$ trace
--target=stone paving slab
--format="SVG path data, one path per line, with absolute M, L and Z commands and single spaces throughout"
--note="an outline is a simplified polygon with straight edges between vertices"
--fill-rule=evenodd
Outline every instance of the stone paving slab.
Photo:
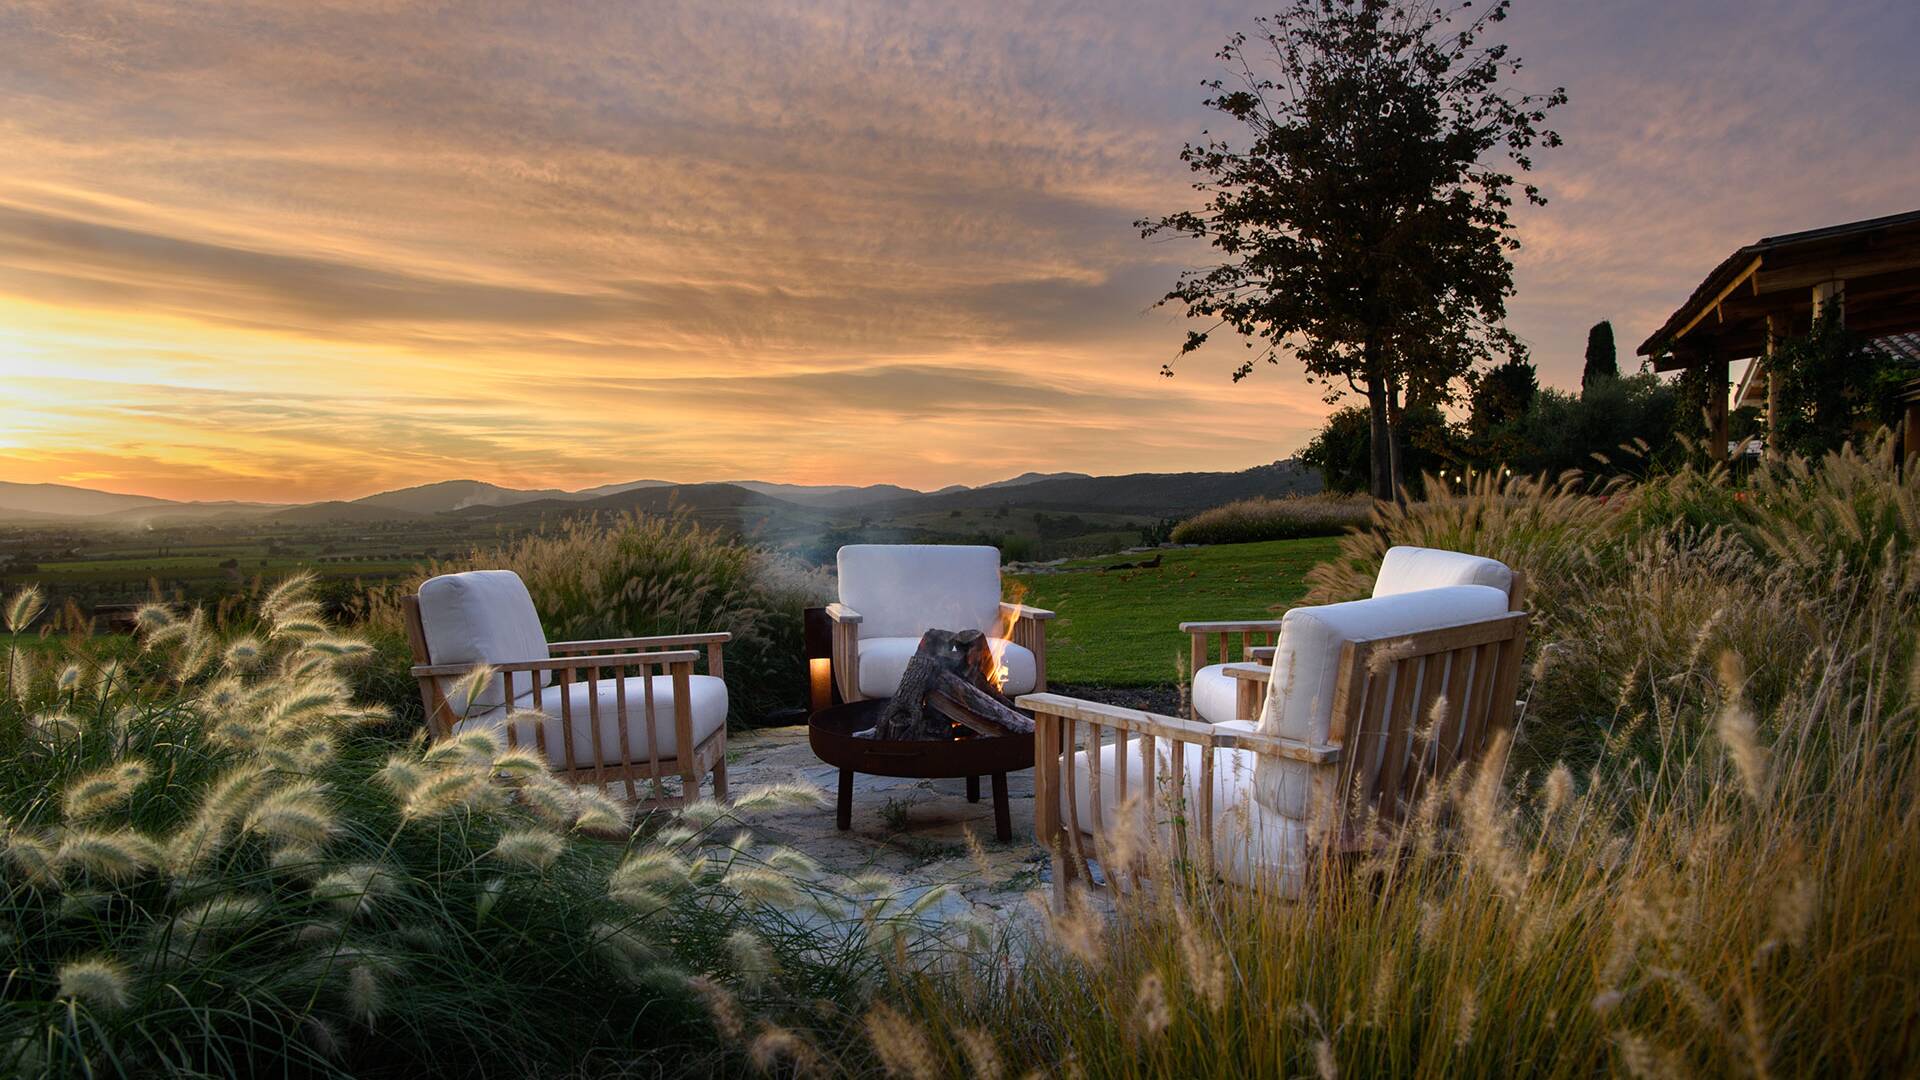
M 1006 844 L 996 840 L 990 780 L 982 777 L 980 803 L 967 802 L 964 779 L 906 779 L 855 774 L 851 829 L 838 831 L 832 801 L 838 785 L 838 769 L 817 759 L 808 744 L 806 727 L 798 725 L 732 733 L 728 737 L 729 785 L 738 790 L 769 783 L 805 782 L 819 788 L 828 798 L 825 806 L 755 811 L 742 817 L 760 839 L 800 850 L 827 869 L 829 886 L 876 870 L 898 881 L 907 902 L 940 885 L 949 886 L 951 895 L 925 913 L 940 920 L 967 914 L 989 925 L 1025 930 L 1039 927 L 1051 886 L 1047 854 L 1034 842 L 1032 769 L 1008 774 L 1013 839 Z M 978 842 L 985 861 L 971 856 L 966 838 L 969 831 Z

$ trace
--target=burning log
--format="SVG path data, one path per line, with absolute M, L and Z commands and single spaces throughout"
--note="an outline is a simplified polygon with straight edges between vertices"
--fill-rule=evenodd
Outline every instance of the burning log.
M 858 733 L 857 737 L 890 740 L 936 740 L 949 738 L 956 722 L 984 736 L 1033 732 L 1033 721 L 1012 708 L 1012 702 L 999 692 L 992 679 L 996 664 L 985 634 L 977 630 L 953 631 L 934 629 L 924 633 L 895 693 L 874 728 Z

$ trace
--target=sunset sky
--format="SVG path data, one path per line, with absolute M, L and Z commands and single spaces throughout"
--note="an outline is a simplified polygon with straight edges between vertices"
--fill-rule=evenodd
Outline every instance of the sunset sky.
M 1178 148 L 1210 121 L 1199 103 L 1216 47 L 1268 7 L 1238 3 L 287 3 L 241 4 L 0 2 L 0 480 L 57 482 L 175 498 L 308 501 L 455 477 L 568 488 L 643 478 L 939 485 L 983 482 L 1034 469 L 1103 473 L 1247 467 L 1296 452 L 1330 409 L 1295 370 L 1267 367 L 1232 385 L 1238 348 L 1209 349 L 1162 379 L 1184 325 L 1152 302 L 1202 249 L 1140 239 L 1131 221 L 1191 203 Z M 1565 84 L 1573 101 L 1553 118 L 1568 143 L 1538 173 L 1552 205 L 1523 214 L 1512 320 L 1550 384 L 1576 384 L 1587 326 L 1612 317 L 1623 358 L 1722 256 L 1759 236 L 1920 207 L 1920 3 L 1520 1 L 1508 27 L 1529 90 Z

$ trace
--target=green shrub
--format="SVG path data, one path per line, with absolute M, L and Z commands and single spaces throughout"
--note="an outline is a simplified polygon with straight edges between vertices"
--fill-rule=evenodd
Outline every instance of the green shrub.
M 651 517 L 636 514 L 607 521 L 573 519 L 547 532 L 528 535 L 498 549 L 476 550 L 461 558 L 435 562 L 413 580 L 371 593 L 363 620 L 392 655 L 404 641 L 398 599 L 432 575 L 480 569 L 511 569 L 526 582 L 550 641 L 721 631 L 734 635 L 723 651 L 733 721 L 750 721 L 803 700 L 806 683 L 802 629 L 803 609 L 830 600 L 833 588 L 824 573 L 702 526 L 685 516 Z M 379 699 L 417 714 L 417 690 L 394 680 Z
M 623 1069 L 692 1066 L 740 1052 L 722 1044 L 733 1013 L 815 1012 L 817 998 L 859 1002 L 872 967 L 866 939 L 898 921 L 867 904 L 864 920 L 804 880 L 805 859 L 715 835 L 727 815 L 709 802 L 636 834 L 623 805 L 552 779 L 543 760 L 473 733 L 433 747 L 373 735 L 385 712 L 352 701 L 350 672 L 369 658 L 365 643 L 333 633 L 296 581 L 261 599 L 259 625 L 218 634 L 203 610 L 178 618 L 155 606 L 143 612 L 146 648 L 129 659 L 92 651 L 86 638 L 34 650 L 7 647 L 0 683 L 0 951 L 8 976 L 0 993 L 0 1069 L 48 1075 L 568 1073 L 601 1058 Z M 8 608 L 10 630 L 33 622 L 37 597 L 23 591 Z M 740 808 L 818 794 L 784 789 L 742 795 Z
M 1215 544 L 1244 543 L 1340 535 L 1369 521 L 1375 505 L 1367 496 L 1324 495 L 1279 497 L 1254 497 L 1211 508 L 1181 522 L 1170 531 L 1171 542 L 1185 544 Z

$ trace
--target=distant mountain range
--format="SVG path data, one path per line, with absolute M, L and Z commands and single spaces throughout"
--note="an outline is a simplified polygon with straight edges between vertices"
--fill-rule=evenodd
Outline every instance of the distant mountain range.
M 977 487 L 954 485 L 928 493 L 895 485 L 801 485 L 752 481 L 688 484 L 648 479 L 578 490 L 509 488 L 478 480 L 452 480 L 387 491 L 352 500 L 294 504 L 166 500 L 63 485 L 0 482 L 0 525 L 61 522 L 139 525 L 162 521 L 266 520 L 290 523 L 397 521 L 443 515 L 486 520 L 515 520 L 580 512 L 659 510 L 681 505 L 695 510 L 757 507 L 825 512 L 871 507 L 892 514 L 998 506 L 1016 501 L 1022 508 L 1053 511 L 1165 514 L 1196 510 L 1238 498 L 1318 490 L 1318 478 L 1290 461 L 1232 473 L 1136 474 L 1100 477 L 1075 472 L 1029 473 Z

